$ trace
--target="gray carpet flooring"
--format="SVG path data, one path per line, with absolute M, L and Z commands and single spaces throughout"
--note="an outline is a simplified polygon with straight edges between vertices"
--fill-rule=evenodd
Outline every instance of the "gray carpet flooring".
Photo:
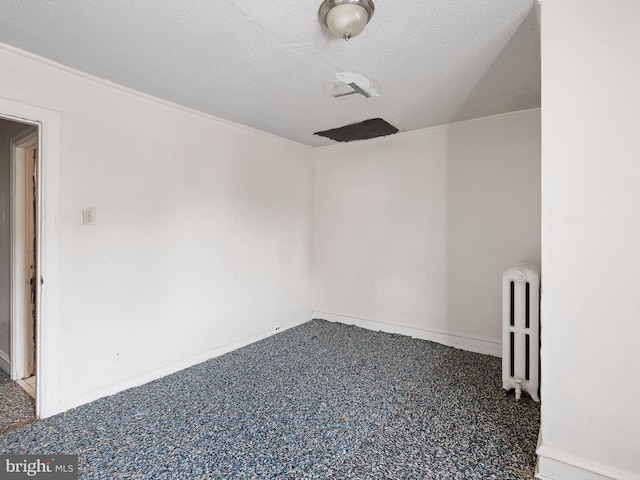
M 11 428 L 15 425 L 32 419 L 34 415 L 34 406 L 32 398 L 4 372 L 0 369 L 0 434 L 6 430 Z
M 518 402 L 501 390 L 501 360 L 397 335 L 373 332 L 354 327 L 317 320 L 156 381 L 0 435 L 0 453 L 27 454 L 78 454 L 82 479 L 250 479 L 480 479 L 521 480 L 530 477 L 534 466 L 540 407 L 526 397 Z

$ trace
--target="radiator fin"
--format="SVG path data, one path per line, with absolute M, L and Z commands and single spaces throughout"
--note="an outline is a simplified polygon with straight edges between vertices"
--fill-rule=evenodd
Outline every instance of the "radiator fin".
M 513 327 L 515 324 L 515 282 L 511 280 L 510 285 L 510 325 Z
M 530 379 L 530 335 L 526 334 L 525 351 L 525 378 L 528 382 Z
M 510 376 L 513 377 L 515 376 L 515 336 L 514 332 L 510 332 Z
M 529 329 L 530 327 L 530 283 L 526 281 L 525 303 L 525 328 Z

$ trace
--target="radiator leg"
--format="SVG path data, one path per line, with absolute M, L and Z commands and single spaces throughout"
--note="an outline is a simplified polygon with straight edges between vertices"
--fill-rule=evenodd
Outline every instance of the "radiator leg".
M 519 379 L 516 379 L 515 396 L 516 400 L 520 400 L 521 396 L 521 382 L 523 382 Z

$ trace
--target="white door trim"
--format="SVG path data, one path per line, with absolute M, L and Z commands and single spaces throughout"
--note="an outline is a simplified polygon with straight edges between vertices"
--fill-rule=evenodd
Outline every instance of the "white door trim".
M 36 358 L 36 417 L 45 418 L 60 412 L 59 381 L 59 303 L 60 281 L 59 267 L 60 261 L 60 170 L 61 118 L 58 112 L 0 97 L 0 116 L 11 120 L 39 126 L 39 151 L 37 168 L 39 175 L 37 198 L 38 218 L 36 219 L 38 235 L 36 249 L 38 274 L 44 281 L 38 290 L 36 327 L 37 335 Z
M 26 149 L 38 143 L 38 132 L 37 127 L 31 126 L 25 128 L 10 140 L 11 153 L 10 168 L 10 190 L 12 206 L 11 211 L 11 255 L 10 310 L 11 344 L 10 352 L 11 378 L 16 381 L 25 377 L 26 353 L 27 355 L 26 342 L 28 341 L 24 322 L 27 317 L 26 298 L 26 258 L 25 247 L 26 241 L 25 222 L 27 205 L 25 204 L 26 164 Z

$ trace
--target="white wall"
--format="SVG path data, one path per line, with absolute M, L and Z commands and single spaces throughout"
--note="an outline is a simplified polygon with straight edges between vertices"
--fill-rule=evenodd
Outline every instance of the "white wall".
M 4 47 L 0 49 L 0 96 L 59 112 L 61 116 L 60 330 L 60 402 L 63 409 L 171 371 L 173 365 L 186 365 L 190 359 L 202 359 L 219 348 L 272 332 L 272 327 L 310 319 L 310 278 L 312 149 L 115 88 Z M 82 226 L 82 207 L 96 207 L 96 226 Z
M 640 105 L 640 74 L 638 20 L 640 16 L 640 3 L 635 0 L 588 1 L 580 0 L 546 0 L 542 5 L 543 110 L 542 197 L 543 264 L 542 395 L 542 440 L 540 470 L 542 476 L 555 479 L 595 478 L 640 479 L 640 384 L 640 343 L 640 280 L 640 154 L 638 109 Z
M 536 110 L 494 117 L 375 140 L 317 149 L 314 164 L 313 306 L 315 316 L 409 334 L 475 350 L 499 354 L 501 338 L 501 273 L 518 262 L 540 262 L 540 111 Z
M 10 280 L 11 258 L 11 218 L 10 169 L 11 149 L 10 141 L 15 134 L 28 127 L 23 124 L 0 119 L 0 365 L 6 369 L 10 359 Z

